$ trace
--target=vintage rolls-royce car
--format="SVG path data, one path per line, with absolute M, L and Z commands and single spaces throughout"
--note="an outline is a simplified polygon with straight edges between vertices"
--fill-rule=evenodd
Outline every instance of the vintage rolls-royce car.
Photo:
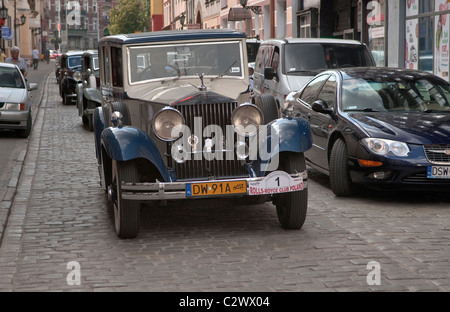
M 116 232 L 120 238 L 134 238 L 139 232 L 140 204 L 146 202 L 163 203 L 169 200 L 192 200 L 200 198 L 218 198 L 229 197 L 248 198 L 250 202 L 272 201 L 275 206 L 280 224 L 285 229 L 300 229 L 305 221 L 307 209 L 307 175 L 304 152 L 312 147 L 309 124 L 304 120 L 286 117 L 271 120 L 273 98 L 265 99 L 260 108 L 250 103 L 247 91 L 249 80 L 245 34 L 227 29 L 206 30 L 164 31 L 108 36 L 99 40 L 100 79 L 102 105 L 94 110 L 94 136 L 101 184 L 113 204 Z
M 81 70 L 81 79 L 76 86 L 77 102 L 77 107 L 79 115 L 82 119 L 83 124 L 88 125 L 89 130 L 93 132 L 93 113 L 95 108 L 101 105 L 101 94 L 99 88 L 99 67 L 98 50 L 89 50 L 82 53 Z
M 81 57 L 84 51 L 69 51 L 61 55 L 60 60 L 60 67 L 59 74 L 57 80 L 59 84 L 59 90 L 62 101 L 64 105 L 74 104 L 76 101 L 76 90 L 77 82 L 81 80 Z

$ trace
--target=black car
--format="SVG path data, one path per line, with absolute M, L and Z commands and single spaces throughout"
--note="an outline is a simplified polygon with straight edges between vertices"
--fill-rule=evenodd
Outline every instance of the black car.
M 450 191 L 450 84 L 438 77 L 428 73 L 406 69 L 365 67 L 330 70 L 317 75 L 301 91 L 290 93 L 284 105 L 286 114 L 306 119 L 310 124 L 313 140 L 313 147 L 305 153 L 307 164 L 321 172 L 329 175 L 332 191 L 338 196 L 349 196 L 353 194 L 356 185 L 362 185 L 393 189 L 413 189 L 439 191 Z
M 60 66 L 59 75 L 57 79 L 59 82 L 59 89 L 60 95 L 65 105 L 73 103 L 75 105 L 77 96 L 76 91 L 77 82 L 82 79 L 81 74 L 81 69 L 82 57 L 83 51 L 70 51 L 62 54 L 60 58 Z

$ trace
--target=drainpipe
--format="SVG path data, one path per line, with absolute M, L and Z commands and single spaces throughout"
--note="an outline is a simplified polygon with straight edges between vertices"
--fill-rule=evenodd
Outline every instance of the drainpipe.
M 270 0 L 270 36 L 271 38 L 275 38 L 275 4 L 275 0 Z

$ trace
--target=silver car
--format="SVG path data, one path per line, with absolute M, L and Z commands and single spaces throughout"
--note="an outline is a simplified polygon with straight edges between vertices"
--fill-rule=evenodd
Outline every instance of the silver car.
M 17 137 L 26 138 L 30 135 L 32 127 L 31 105 L 29 91 L 37 88 L 37 84 L 33 83 L 27 84 L 22 74 L 16 65 L 4 63 L 0 63 L 0 130 L 15 130 Z

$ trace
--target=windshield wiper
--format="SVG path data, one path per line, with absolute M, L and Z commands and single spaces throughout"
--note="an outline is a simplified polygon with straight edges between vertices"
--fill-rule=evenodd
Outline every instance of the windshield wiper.
M 212 78 L 211 79 L 210 81 L 213 81 L 217 79 L 222 77 L 223 76 L 230 70 L 232 66 L 236 64 L 237 60 L 235 60 L 222 74 Z

